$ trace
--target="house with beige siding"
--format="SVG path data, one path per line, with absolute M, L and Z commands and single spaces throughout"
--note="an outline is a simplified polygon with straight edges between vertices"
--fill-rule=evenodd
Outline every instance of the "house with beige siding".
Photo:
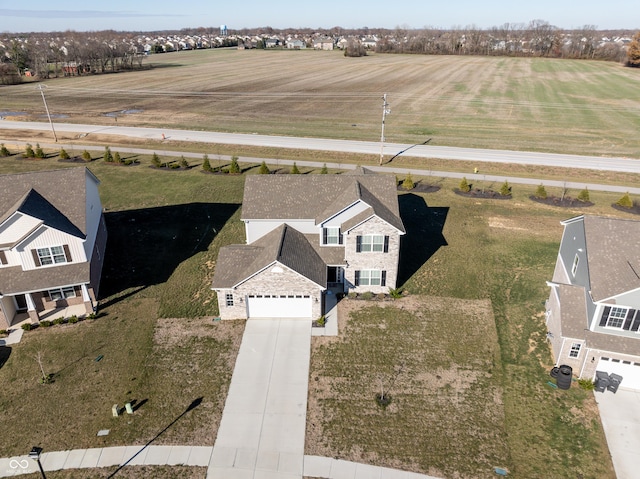
M 89 313 L 95 310 L 107 235 L 98 189 L 99 180 L 84 166 L 57 170 L 0 175 L 0 329 L 6 329 L 28 317 L 35 324 L 44 318 L 53 319 L 70 306 L 78 306 L 75 311 Z
M 221 319 L 265 317 L 316 318 L 322 316 L 325 295 L 353 292 L 385 293 L 396 287 L 401 237 L 405 231 L 399 212 L 396 182 L 393 176 L 375 174 L 359 167 L 352 172 L 340 175 L 257 175 L 247 177 L 241 217 L 245 227 L 246 244 L 221 247 L 211 288 L 216 290 Z
M 582 378 L 594 379 L 596 370 L 623 376 L 621 387 L 640 390 L 640 221 L 583 215 L 563 221 L 564 230 L 552 280 L 548 282 L 550 293 L 546 306 L 546 318 L 549 338 L 557 365 L 566 364 L 573 368 L 574 374 Z

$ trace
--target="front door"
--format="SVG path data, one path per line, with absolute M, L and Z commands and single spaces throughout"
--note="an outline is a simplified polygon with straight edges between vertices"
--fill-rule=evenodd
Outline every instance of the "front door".
M 16 308 L 16 312 L 19 313 L 23 313 L 27 311 L 27 303 L 26 298 L 24 294 L 22 294 L 14 296 Z
M 343 286 L 343 282 L 344 276 L 343 268 L 338 266 L 338 267 L 329 266 L 327 272 L 327 283 L 328 288 L 338 289 L 342 290 Z

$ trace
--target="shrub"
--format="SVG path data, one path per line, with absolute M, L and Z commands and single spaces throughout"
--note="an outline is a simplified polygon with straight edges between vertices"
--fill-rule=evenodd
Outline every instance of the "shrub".
M 40 326 L 45 327 L 45 328 L 48 327 L 52 326 L 53 323 L 51 321 L 47 320 L 44 320 L 40 321 Z
M 414 188 L 415 184 L 410 173 L 407 173 L 406 177 L 402 183 L 402 188 L 405 190 L 410 190 Z
M 30 323 L 25 323 L 21 326 L 24 331 L 31 331 L 34 327 L 34 325 Z
M 590 200 L 589 193 L 587 188 L 584 188 L 579 194 L 577 198 L 579 201 L 584 202 L 589 202 Z
M 316 324 L 321 327 L 323 327 L 326 323 L 326 319 L 324 315 L 322 316 L 316 320 Z
M 123 162 L 119 153 L 117 152 L 116 151 L 113 155 L 113 159 L 114 163 L 122 164 Z
M 360 298 L 365 300 L 369 300 L 373 299 L 374 295 L 372 292 L 368 291 L 367 292 L 363 292 L 360 296 Z
M 181 165 L 178 163 L 171 163 L 169 166 L 170 169 L 177 169 L 181 168 Z
M 45 154 L 41 147 L 40 147 L 39 143 L 36 144 L 35 157 L 41 159 L 45 158 Z
M 187 168 L 189 167 L 189 163 L 188 162 L 183 155 L 182 157 L 181 155 L 180 163 L 179 161 L 179 166 L 182 168 Z
M 10 151 L 6 148 L 4 144 L 0 144 L 0 157 L 7 157 L 11 155 Z
M 545 187 L 541 183 L 537 188 L 535 194 L 533 195 L 537 198 L 542 199 L 546 199 L 547 197 L 547 193 Z
M 124 165 L 128 166 L 134 164 L 135 162 L 135 160 L 128 159 L 124 161 Z
M 59 153 L 59 158 L 63 160 L 67 160 L 71 158 L 64 148 L 61 148 L 60 152 Z
M 35 157 L 35 153 L 31 144 L 27 143 L 25 147 L 24 157 L 27 158 L 33 158 Z
M 151 161 L 153 166 L 157 168 L 159 168 L 163 165 L 162 164 L 158 155 L 154 151 Z
M 392 298 L 397 299 L 401 298 L 402 296 L 402 292 L 401 288 L 392 288 L 390 289 L 389 290 L 389 294 Z
M 588 391 L 591 391 L 595 389 L 595 385 L 593 381 L 589 379 L 578 379 L 578 383 L 580 387 L 581 388 Z
M 91 313 L 87 315 L 86 318 L 89 319 L 93 320 L 97 319 L 97 314 L 95 313 Z
M 460 191 L 464 192 L 468 192 L 471 190 L 471 186 L 468 182 L 466 178 L 467 177 L 463 177 L 459 186 Z
M 259 174 L 270 174 L 270 171 L 265 161 L 263 161 L 260 166 L 259 170 Z
M 212 171 L 212 167 L 211 167 L 209 158 L 207 154 L 206 153 L 203 157 L 203 160 L 202 169 L 207 172 L 211 172 Z
M 238 161 L 238 157 L 234 155 L 231 159 L 231 163 L 229 167 L 229 173 L 233 174 L 237 174 L 241 173 L 241 169 L 240 169 Z
M 105 148 L 105 152 L 104 153 L 103 158 L 105 162 L 113 162 L 113 157 L 110 149 L 107 145 Z
M 347 296 L 350 299 L 356 299 L 358 296 L 358 294 L 354 292 L 349 292 Z
M 68 320 L 68 321 L 70 324 L 74 324 L 78 322 L 79 320 L 78 316 L 76 315 L 72 315 Z
M 628 192 L 627 192 L 616 202 L 616 206 L 617 205 L 624 208 L 631 208 L 634 206 Z
M 505 181 L 500 190 L 500 195 L 503 196 L 511 196 L 511 188 L 506 180 Z
M 290 171 L 290 174 L 300 174 L 300 170 L 298 168 L 296 162 L 294 162 L 292 167 Z
M 64 324 L 66 322 L 64 317 L 59 317 L 53 320 L 53 324 L 57 325 Z
M 4 329 L 1 329 L 0 332 L 0 337 L 4 337 L 8 336 L 9 333 L 8 330 Z
M 82 156 L 83 160 L 88 162 L 92 160 L 91 154 L 86 150 L 84 150 L 82 154 Z
M 326 163 L 325 163 L 320 171 L 320 174 L 328 174 L 328 169 Z

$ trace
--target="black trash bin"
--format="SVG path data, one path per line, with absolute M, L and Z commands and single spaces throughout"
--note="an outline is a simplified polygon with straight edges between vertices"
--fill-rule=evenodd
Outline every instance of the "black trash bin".
M 619 375 L 612 373 L 609 376 L 609 383 L 607 387 L 608 390 L 614 393 L 616 393 L 619 386 L 622 381 L 623 377 Z
M 608 387 L 610 383 L 609 374 L 605 372 L 601 371 L 596 371 L 596 377 L 594 383 L 596 393 L 597 392 L 604 392 Z

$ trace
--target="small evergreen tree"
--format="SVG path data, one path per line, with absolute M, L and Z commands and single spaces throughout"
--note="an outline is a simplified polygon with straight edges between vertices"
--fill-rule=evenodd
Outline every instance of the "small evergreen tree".
M 40 147 L 39 143 L 36 144 L 35 157 L 41 159 L 45 158 L 45 154 L 41 147 Z
M 151 160 L 154 167 L 158 168 L 162 167 L 162 164 L 159 157 L 156 152 L 154 152 Z
M 630 208 L 634 207 L 632 199 L 630 197 L 628 192 L 627 192 L 616 202 L 616 206 L 617 205 L 624 208 Z
M 11 155 L 10 151 L 6 148 L 4 144 L 0 144 L 0 157 L 7 157 Z
M 188 162 L 183 155 L 182 155 L 179 163 L 181 168 L 187 168 L 189 167 L 189 163 Z
M 205 172 L 210 172 L 212 171 L 212 167 L 211 167 L 209 158 L 207 154 L 206 153 L 203 157 L 203 161 L 202 168 Z
M 229 173 L 233 174 L 237 174 L 241 173 L 241 172 L 238 161 L 238 157 L 234 155 L 231 159 L 231 163 L 229 169 Z
M 468 182 L 466 178 L 467 177 L 463 177 L 459 186 L 459 190 L 463 192 L 468 192 L 471 190 L 471 186 Z
M 31 144 L 27 143 L 25 147 L 25 151 L 24 156 L 26 158 L 33 158 L 35 157 L 35 153 Z
M 91 154 L 86 150 L 84 150 L 82 154 L 82 157 L 84 161 L 88 162 L 92 160 Z
M 64 148 L 61 148 L 60 152 L 59 153 L 59 158 L 63 160 L 67 160 L 71 158 Z
M 103 157 L 103 160 L 106 162 L 113 162 L 113 157 L 110 148 L 107 146 L 106 145 Z
M 294 162 L 292 168 L 290 172 L 292 174 L 300 174 L 300 171 L 297 166 L 296 162 Z
M 325 163 L 320 171 L 320 174 L 328 174 L 328 169 L 326 163 Z
M 119 153 L 120 152 L 115 152 L 113 155 L 113 162 L 116 163 L 120 164 L 123 163 L 123 162 Z
M 407 173 L 406 177 L 402 183 L 402 188 L 407 191 L 413 189 L 415 186 L 415 184 L 410 173 Z
M 546 199 L 547 197 L 547 193 L 545 188 L 543 184 L 540 184 L 537 188 L 535 193 L 535 197 L 541 199 Z
M 270 171 L 265 161 L 263 161 L 260 166 L 259 173 L 260 174 L 270 174 Z
M 511 196 L 511 188 L 507 181 L 505 180 L 500 190 L 500 195 L 503 196 Z
M 584 188 L 579 194 L 577 198 L 579 201 L 584 202 L 589 202 L 590 200 L 589 193 L 587 188 Z

